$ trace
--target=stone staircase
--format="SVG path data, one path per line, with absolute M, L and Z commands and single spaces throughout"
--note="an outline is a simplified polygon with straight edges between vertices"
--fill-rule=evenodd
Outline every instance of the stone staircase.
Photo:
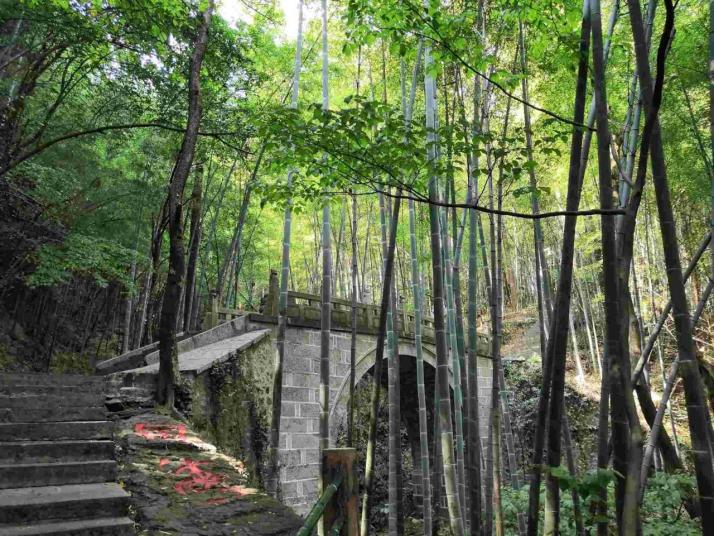
M 127 516 L 129 496 L 115 481 L 117 473 L 112 436 L 112 423 L 106 419 L 104 379 L 100 377 L 36 374 L 0 374 L 0 536 L 61 535 L 134 535 L 133 523 Z

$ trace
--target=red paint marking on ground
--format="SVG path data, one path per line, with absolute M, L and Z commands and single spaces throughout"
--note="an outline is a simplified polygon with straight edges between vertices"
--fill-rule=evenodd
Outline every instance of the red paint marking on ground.
M 227 476 L 209 470 L 204 467 L 210 462 L 203 460 L 196 460 L 189 458 L 183 458 L 176 469 L 171 473 L 181 479 L 173 485 L 174 492 L 184 496 L 190 494 L 202 494 L 208 492 L 220 494 L 206 500 L 206 505 L 217 505 L 224 504 L 239 497 L 251 494 L 255 491 L 240 485 L 230 485 L 226 482 Z M 166 458 L 161 458 L 158 464 L 161 469 L 172 462 Z
M 185 440 L 186 432 L 186 426 L 183 424 L 175 424 L 171 423 L 167 424 L 158 424 L 138 422 L 134 427 L 134 433 L 139 436 L 149 440 L 162 439 L 171 439 L 181 441 Z

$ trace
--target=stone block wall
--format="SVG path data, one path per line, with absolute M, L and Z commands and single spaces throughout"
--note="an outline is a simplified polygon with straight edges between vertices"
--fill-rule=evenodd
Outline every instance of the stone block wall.
M 190 402 L 190 419 L 196 429 L 206 434 L 214 444 L 232 456 L 244 462 L 252 482 L 259 486 L 263 484 L 262 472 L 266 461 L 272 406 L 273 369 L 275 357 L 274 343 L 271 338 L 267 337 L 255 345 L 231 357 L 228 361 L 216 365 L 195 377 L 184 377 Z
M 286 331 L 286 358 L 284 366 L 281 423 L 280 452 L 282 501 L 301 514 L 306 514 L 318 497 L 319 458 L 319 414 L 320 330 L 312 328 L 289 325 Z M 331 333 L 330 424 L 332 447 L 339 425 L 346 420 L 351 336 L 348 331 L 335 330 Z M 482 443 L 486 441 L 491 392 L 491 359 L 486 357 L 478 357 L 480 411 Z M 359 334 L 357 338 L 357 357 L 356 374 L 357 382 L 374 365 L 375 335 Z M 271 340 L 275 340 L 276 327 L 265 316 L 265 321 L 251 320 L 247 329 L 262 329 L 269 327 L 273 329 Z M 407 358 L 416 354 L 412 341 L 400 339 L 400 354 Z M 434 366 L 434 348 L 430 345 L 424 344 L 424 356 L 427 366 Z

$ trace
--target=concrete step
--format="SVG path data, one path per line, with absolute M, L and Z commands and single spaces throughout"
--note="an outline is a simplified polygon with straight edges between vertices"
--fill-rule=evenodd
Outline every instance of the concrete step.
M 117 483 L 101 483 L 99 484 L 86 484 L 6 489 L 0 491 L 0 535 L 3 530 L 2 525 L 17 525 L 50 520 L 80 520 L 88 518 L 111 518 L 126 515 L 130 497 Z
M 62 521 L 0 528 L 0 536 L 43 536 L 47 535 L 58 536 L 126 536 L 135 534 L 133 521 L 126 517 L 118 517 L 73 521 Z
M 0 442 L 0 464 L 21 463 L 50 463 L 60 461 L 88 461 L 109 460 L 113 459 L 115 446 L 113 442 L 108 440 L 67 440 L 63 441 L 40 441 Z
M 66 439 L 71 440 L 112 439 L 113 424 L 108 421 L 73 421 L 68 422 L 24 423 L 0 423 L 0 441 L 37 441 Z
M 112 460 L 103 460 L 99 461 L 83 461 L 73 462 L 13 464 L 0 465 L 0 489 L 27 487 L 109 482 L 115 480 L 117 471 L 117 463 Z
M 211 329 L 197 333 L 190 337 L 184 339 L 177 342 L 177 352 L 181 354 L 212 344 L 216 342 L 237 336 L 246 332 L 247 326 L 247 317 L 244 315 L 223 323 Z M 159 360 L 159 350 L 157 349 L 145 355 L 145 360 L 147 365 L 156 364 Z
M 78 394 L 78 392 L 82 394 L 92 393 L 93 394 L 102 394 L 105 390 L 105 383 L 99 383 L 79 386 L 71 385 L 51 384 L 51 385 L 19 383 L 0 384 L 0 395 L 6 396 L 10 395 L 23 393 L 39 395 L 39 394 L 48 395 L 53 395 Z
M 103 381 L 103 377 L 83 375 L 57 374 L 48 374 L 44 373 L 32 374 L 12 374 L 2 373 L 0 376 L 0 386 L 23 384 L 21 385 L 53 385 L 76 386 L 101 388 Z
M 66 407 L 94 407 L 104 405 L 104 395 L 101 393 L 93 392 L 81 393 L 71 392 L 63 395 L 50 395 L 39 393 L 19 393 L 8 395 L 0 395 L 0 408 L 21 408 L 36 409 L 61 406 Z
M 106 420 L 107 416 L 106 406 L 84 407 L 60 407 L 34 408 L 17 407 L 13 408 L 0 408 L 0 423 L 41 422 L 50 422 L 71 421 L 75 420 L 84 421 L 101 421 Z

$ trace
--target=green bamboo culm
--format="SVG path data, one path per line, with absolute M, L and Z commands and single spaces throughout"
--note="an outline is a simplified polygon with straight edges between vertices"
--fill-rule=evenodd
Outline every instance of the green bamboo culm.
M 339 536 L 341 532 L 345 520 L 344 516 L 341 515 L 334 523 L 330 531 L 330 535 L 333 536 Z
M 278 350 L 273 381 L 273 395 L 268 467 L 267 490 L 273 496 L 279 496 L 279 445 L 280 423 L 282 411 L 282 396 L 283 368 L 285 357 L 285 345 L 287 300 L 290 269 L 290 253 L 293 199 L 288 199 L 285 207 L 284 220 L 281 270 L 279 287 L 278 320 L 278 326 L 276 344 Z M 302 67 L 302 50 L 303 34 L 302 30 L 303 22 L 303 1 L 299 0 L 298 7 L 298 30 L 294 70 L 291 94 L 291 108 L 296 109 L 298 104 L 300 72 Z M 289 170 L 287 177 L 287 185 L 290 190 L 294 170 Z
M 319 448 L 321 452 L 329 447 L 329 411 L 330 389 L 330 348 L 332 297 L 332 256 L 330 210 L 329 199 L 325 197 L 322 212 L 322 267 L 321 300 L 320 351 L 320 376 L 319 399 L 320 408 L 319 431 Z M 322 110 L 327 112 L 329 108 L 328 57 L 327 0 L 322 0 Z M 327 528 L 322 522 L 319 527 L 319 532 L 322 536 L 327 533 Z M 325 489 L 325 482 L 321 482 L 322 489 Z
M 296 536 L 310 536 L 315 527 L 322 516 L 324 510 L 341 485 L 344 476 L 340 473 L 326 488 L 305 519 L 305 523 L 298 532 Z
M 456 470 L 454 460 L 454 441 L 451 423 L 451 402 L 450 398 L 448 352 L 445 335 L 443 267 L 441 259 L 442 253 L 439 209 L 432 203 L 429 209 L 433 281 L 434 323 L 437 354 L 437 380 L 439 395 L 439 405 L 440 439 L 442 454 L 445 488 L 451 528 L 453 535 L 464 535 L 464 527 L 457 487 Z M 427 140 L 427 159 L 432 166 L 436 161 L 435 111 L 435 82 L 433 76 L 426 74 L 425 79 L 425 93 Z M 438 201 L 437 176 L 432 172 L 429 183 L 429 200 Z M 432 60 L 428 46 L 425 51 L 425 72 L 428 73 Z

